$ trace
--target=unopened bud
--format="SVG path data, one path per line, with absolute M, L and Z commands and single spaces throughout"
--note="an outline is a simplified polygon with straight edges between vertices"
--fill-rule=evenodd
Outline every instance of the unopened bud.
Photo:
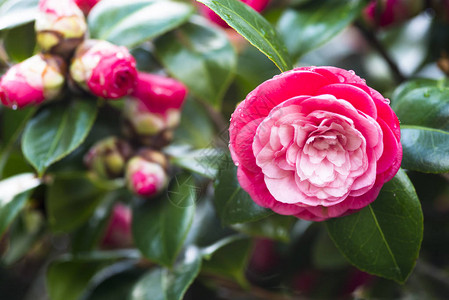
M 127 165 L 126 172 L 126 179 L 129 190 L 140 196 L 147 197 L 151 197 L 158 194 L 167 187 L 168 181 L 168 176 L 166 170 L 166 159 L 163 154 L 153 151 L 147 151 L 146 155 L 142 156 L 136 156 L 130 159 Z
M 35 28 L 37 35 L 37 42 L 44 51 L 48 51 L 59 54 L 67 58 L 82 41 L 87 30 L 87 26 L 85 18 L 82 12 L 78 7 L 73 0 L 41 0 L 39 3 L 39 12 L 36 18 L 35 24 Z
M 402 22 L 418 14 L 422 10 L 423 6 L 423 1 L 419 0 L 372 0 L 364 10 L 364 18 L 368 24 L 374 27 L 385 27 L 397 24 Z
M 158 148 L 167 144 L 171 141 L 174 129 L 179 125 L 182 106 L 186 98 L 187 90 L 185 86 L 180 82 L 174 79 L 157 75 L 139 72 L 137 84 L 134 91 L 131 96 L 126 99 L 124 112 L 126 131 L 128 136 L 138 139 L 141 143 Z
M 83 12 L 86 16 L 88 15 L 90 11 L 100 0 L 75 0 L 75 2 L 77 5 Z
M 76 51 L 70 67 L 70 73 L 74 81 L 82 88 L 97 96 L 112 99 L 116 99 L 122 97 L 131 93 L 136 85 L 137 73 L 135 60 L 126 47 L 117 46 L 105 41 L 95 40 L 87 40 L 78 47 Z
M 132 150 L 130 145 L 126 141 L 113 137 L 108 138 L 98 142 L 91 148 L 84 158 L 85 163 L 89 169 L 91 169 L 98 177 L 106 179 L 113 179 L 124 175 L 125 167 L 127 160 L 132 156 Z
M 132 236 L 131 231 L 132 213 L 129 207 L 122 204 L 116 204 L 113 208 L 109 223 L 107 228 L 102 242 L 102 246 L 109 248 L 124 248 L 132 246 Z
M 11 108 L 21 108 L 30 105 L 37 105 L 41 103 L 45 100 L 49 100 L 53 99 L 57 96 L 64 85 L 66 68 L 64 61 L 60 57 L 52 55 L 38 54 L 27 59 L 9 69 L 0 80 L 0 99 L 2 104 Z

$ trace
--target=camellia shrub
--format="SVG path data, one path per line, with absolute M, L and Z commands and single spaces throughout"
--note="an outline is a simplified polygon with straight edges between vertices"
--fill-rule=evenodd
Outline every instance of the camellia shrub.
M 2 0 L 0 8 L 0 299 L 38 300 L 325 299 L 448 299 L 449 281 L 449 1 L 429 0 L 314 0 L 84 0 Z

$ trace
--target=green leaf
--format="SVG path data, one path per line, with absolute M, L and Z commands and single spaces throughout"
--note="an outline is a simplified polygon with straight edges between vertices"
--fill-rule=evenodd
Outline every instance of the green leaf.
M 130 0 L 126 1 L 116 0 L 111 0 L 107 1 L 103 1 L 96 5 L 89 14 L 88 22 L 91 35 L 94 38 L 107 40 L 115 44 L 131 47 L 135 46 L 145 41 L 161 35 L 179 26 L 187 21 L 194 11 L 194 7 L 186 3 L 167 0 Z
M 152 270 L 142 277 L 134 287 L 130 300 L 181 300 L 188 288 L 192 283 L 198 274 L 201 268 L 201 256 L 199 250 L 192 246 L 185 250 L 183 259 L 175 265 L 173 269 L 169 270 L 164 268 L 157 268 Z
M 16 62 L 20 62 L 30 57 L 34 54 L 36 43 L 35 31 L 33 23 L 29 23 L 24 25 L 13 28 L 7 31 L 7 33 L 4 39 L 4 47 L 6 51 L 8 56 L 12 61 Z
M 396 176 L 389 182 L 385 184 L 376 200 L 365 208 L 354 214 L 345 217 L 328 220 L 326 224 L 331 238 L 345 257 L 358 268 L 366 272 L 402 283 L 408 278 L 417 260 L 423 235 L 423 217 L 419 200 L 412 184 L 404 171 L 400 170 Z
M 218 168 L 225 154 L 222 150 L 215 148 L 209 148 L 193 150 L 188 150 L 184 147 L 175 147 L 177 148 L 172 147 L 170 148 L 166 148 L 164 151 L 170 155 L 170 160 L 171 164 L 180 167 L 184 169 L 201 175 L 208 178 L 213 179 L 215 178 L 218 172 Z
M 27 173 L 9 178 L 0 182 L 0 237 L 1 237 L 10 224 L 16 217 L 24 206 L 30 195 L 30 191 L 36 187 L 42 182 L 33 175 L 35 174 Z
M 271 210 L 261 207 L 254 202 L 248 194 L 240 186 L 237 179 L 237 169 L 233 164 L 232 160 L 228 157 L 223 162 L 220 168 L 215 184 L 215 196 L 214 201 L 217 212 L 223 224 L 228 225 L 232 224 L 250 222 L 259 220 L 273 214 Z
M 207 112 L 201 104 L 189 97 L 183 107 L 181 118 L 181 122 L 175 133 L 173 144 L 181 144 L 190 145 L 196 148 L 208 148 L 212 146 L 212 142 L 215 137 L 215 131 L 210 117 Z
M 185 240 L 191 226 L 195 212 L 196 192 L 196 187 L 193 178 L 187 175 L 181 175 L 174 178 L 171 183 L 169 190 L 157 199 L 141 199 L 133 208 L 133 215 L 132 230 L 135 243 L 138 249 L 149 259 L 166 266 L 172 266 Z
M 156 53 L 164 66 L 171 75 L 184 83 L 193 95 L 217 108 L 220 108 L 222 99 L 234 75 L 237 60 L 235 51 L 224 32 L 206 22 L 203 18 L 192 18 L 190 22 L 178 29 L 163 36 L 155 41 Z
M 22 148 L 24 155 L 37 171 L 39 176 L 42 176 L 45 171 L 50 165 L 66 156 L 76 149 L 84 140 L 89 132 L 95 120 L 97 109 L 95 101 L 84 101 L 79 99 L 68 104 L 67 102 L 45 107 L 27 124 L 22 139 Z
M 65 256 L 52 262 L 48 267 L 47 276 L 47 288 L 51 300 L 78 300 L 95 274 L 115 261 L 123 259 L 139 259 L 139 255 L 136 251 L 128 250 L 124 250 L 120 251 L 98 252 L 92 252 L 85 256 Z
M 394 97 L 392 106 L 401 122 L 401 141 L 403 148 L 403 154 L 402 167 L 411 170 L 433 173 L 444 173 L 449 171 L 449 88 L 444 87 L 444 81 L 424 81 L 420 80 L 409 83 L 405 86 L 399 87 Z
M 296 60 L 306 53 L 318 47 L 334 37 L 351 23 L 354 19 L 358 17 L 369 1 L 361 0 L 350 0 L 346 1 L 332 0 L 317 0 L 311 1 L 297 9 L 289 9 L 285 10 L 278 22 L 277 27 L 292 57 Z
M 46 200 L 46 204 L 49 221 L 51 228 L 54 232 L 69 232 L 83 225 L 90 217 L 98 205 L 104 198 L 108 190 L 93 179 L 88 177 L 87 174 L 69 174 L 56 176 L 54 182 L 48 187 Z
M 34 20 L 37 13 L 37 5 L 40 0 L 8 0 L 0 2 L 0 30 L 11 28 L 30 22 Z
M 340 253 L 338 249 L 330 238 L 328 234 L 325 230 L 322 230 L 315 241 L 315 242 L 311 251 L 313 264 L 317 269 L 324 270 L 333 270 L 340 269 L 343 267 L 347 267 L 348 263 L 344 256 Z
M 267 238 L 280 241 L 287 242 L 290 240 L 290 232 L 297 218 L 291 217 L 274 214 L 259 221 L 245 223 L 241 224 L 236 224 L 232 226 L 235 230 L 249 235 L 255 237 Z
M 252 244 L 250 239 L 240 239 L 232 243 L 226 245 L 217 250 L 212 256 L 210 260 L 204 261 L 202 270 L 207 273 L 211 273 L 223 277 L 235 280 L 238 283 L 243 287 L 248 287 L 248 283 L 245 276 L 245 272 L 251 251 L 251 246 Z
M 286 71 L 292 69 L 292 65 L 286 48 L 282 40 L 276 31 L 270 23 L 252 8 L 240 1 L 236 0 L 196 0 L 199 2 L 203 3 L 211 9 L 240 34 L 269 58 L 272 60 L 281 71 Z

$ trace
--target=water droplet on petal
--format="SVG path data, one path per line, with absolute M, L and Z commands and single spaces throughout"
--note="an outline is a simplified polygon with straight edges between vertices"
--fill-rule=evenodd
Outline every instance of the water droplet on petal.
M 18 109 L 18 105 L 17 104 L 13 104 L 11 108 L 14 110 L 17 110 Z
M 355 71 L 351 70 L 349 70 L 349 72 L 350 74 L 355 75 Z

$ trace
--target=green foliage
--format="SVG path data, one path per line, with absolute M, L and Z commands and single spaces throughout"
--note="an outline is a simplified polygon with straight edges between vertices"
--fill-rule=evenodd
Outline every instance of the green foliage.
M 127 1 L 114 0 L 97 4 L 90 14 L 88 20 L 90 33 L 93 38 L 107 40 L 115 44 L 132 47 L 161 35 L 185 23 L 192 14 L 194 10 L 192 6 L 182 2 L 163 0 L 133 0 Z
M 384 185 L 376 201 L 360 211 L 347 217 L 332 219 L 326 222 L 329 233 L 336 245 L 347 259 L 358 268 L 367 272 L 403 283 L 411 273 L 418 257 L 423 234 L 423 218 L 420 203 L 412 185 L 405 172 L 400 170 L 394 179 Z
M 48 167 L 55 162 L 65 157 L 77 148 L 85 139 L 94 123 L 97 111 L 96 102 L 91 100 L 84 101 L 79 99 L 70 103 L 60 103 L 46 107 L 37 114 L 31 121 L 27 123 L 22 139 L 22 151 L 27 159 L 37 171 L 39 176 L 42 176 Z
M 225 92 L 232 80 L 237 61 L 235 52 L 225 34 L 221 31 L 209 25 L 205 20 L 198 18 L 192 18 L 191 21 L 180 28 L 163 36 L 155 41 L 156 53 L 159 58 L 170 74 L 184 83 L 189 89 L 191 93 L 200 99 L 218 109 L 221 107 L 221 103 Z
M 0 2 L 0 30 L 12 28 L 29 22 L 34 21 L 37 12 L 37 8 L 38 0 L 6 0 Z
M 271 59 L 281 71 L 286 71 L 293 68 L 287 51 L 283 43 L 278 34 L 271 24 L 267 21 L 259 14 L 238 0 L 221 0 L 217 1 L 205 0 L 197 0 L 210 8 L 224 20 L 233 28 L 253 45 Z

